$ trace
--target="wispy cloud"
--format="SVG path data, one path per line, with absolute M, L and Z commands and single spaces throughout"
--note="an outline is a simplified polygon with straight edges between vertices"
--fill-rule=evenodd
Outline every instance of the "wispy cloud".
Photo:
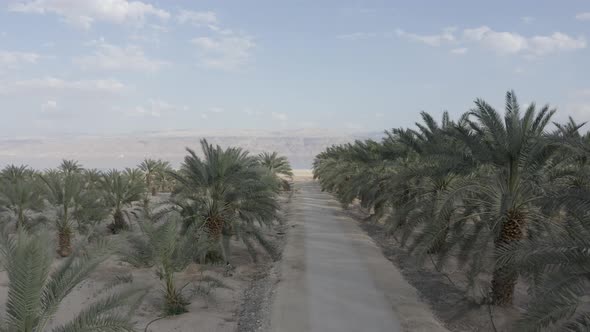
M 136 24 L 141 24 L 149 17 L 154 17 L 162 20 L 166 20 L 170 17 L 170 13 L 145 2 L 135 0 L 131 1 L 123 0 L 86 0 L 82 1 L 78 0 L 32 0 L 28 1 L 20 1 L 9 7 L 11 11 L 26 13 L 43 14 L 55 14 L 62 18 L 62 20 L 68 23 L 88 30 L 96 22 L 101 21 L 119 24 L 129 23 Z
M 342 34 L 337 36 L 338 39 L 345 40 L 359 40 L 372 38 L 377 36 L 377 34 L 373 32 L 353 32 L 355 33 Z
M 84 69 L 90 70 L 95 69 L 121 71 L 127 70 L 145 72 L 156 72 L 166 65 L 169 65 L 169 62 L 150 58 L 146 56 L 141 48 L 133 45 L 122 47 L 110 44 L 100 40 L 96 45 L 94 53 L 91 55 L 78 57 L 74 58 L 74 63 Z
M 556 32 L 550 35 L 539 35 L 527 38 L 517 33 L 505 32 L 498 32 L 486 26 L 482 26 L 477 28 L 464 30 L 464 36 L 467 41 L 475 42 L 490 50 L 502 55 L 517 54 L 522 54 L 530 56 L 540 56 L 563 51 L 571 51 L 585 48 L 587 45 L 586 40 L 582 37 L 575 38 L 559 32 Z
M 278 120 L 281 121 L 287 121 L 288 117 L 286 113 L 275 112 L 271 112 L 271 115 L 272 119 Z
M 107 94 L 120 94 L 126 92 L 129 88 L 124 84 L 119 81 L 111 79 L 105 80 L 66 80 L 59 78 L 49 77 L 7 82 L 0 82 L 0 94 L 29 93 L 55 93 L 98 94 L 102 95 Z
M 249 116 L 259 116 L 264 114 L 263 112 L 259 110 L 255 110 L 251 108 L 247 107 L 242 111 L 242 112 Z
M 135 107 L 130 112 L 126 112 L 131 116 L 141 116 L 146 117 L 146 116 L 159 118 L 164 114 L 172 112 L 181 109 L 180 107 L 172 104 L 164 100 L 160 99 L 149 99 L 147 104 Z
M 199 55 L 199 64 L 204 67 L 213 69 L 230 70 L 238 69 L 247 63 L 251 56 L 252 51 L 256 45 L 251 37 L 244 35 L 232 35 L 228 36 L 222 35 L 221 36 L 201 37 L 192 39 L 191 43 L 197 47 Z
M 409 40 L 426 44 L 430 46 L 437 47 L 447 43 L 453 42 L 457 39 L 454 35 L 456 28 L 450 27 L 444 29 L 441 34 L 425 35 L 407 32 L 401 29 L 396 29 L 395 33 L 399 37 L 404 38 Z
M 41 57 L 41 55 L 36 53 L 30 52 L 17 52 L 0 50 L 0 71 L 4 68 L 15 68 L 19 67 L 24 64 L 36 64 Z
M 578 20 L 585 21 L 590 20 L 590 12 L 582 12 L 577 14 L 576 14 L 575 18 Z
M 521 21 L 526 24 L 531 24 L 533 23 L 535 19 L 533 17 L 529 16 L 523 16 L 522 18 L 521 16 Z
M 464 54 L 467 50 L 466 45 L 473 44 L 477 44 L 500 55 L 523 55 L 527 57 L 537 57 L 555 53 L 578 50 L 587 47 L 587 42 L 583 36 L 575 37 L 559 32 L 555 32 L 548 35 L 536 35 L 531 37 L 527 37 L 515 32 L 496 31 L 486 25 L 474 28 L 464 29 L 461 34 L 455 34 L 456 28 L 445 28 L 442 33 L 431 35 L 423 35 L 406 32 L 400 29 L 396 30 L 396 34 L 401 38 L 422 43 L 434 47 L 439 47 L 445 45 L 461 45 L 462 47 L 451 50 L 451 53 L 458 54 Z
M 225 109 L 221 107 L 213 107 L 209 108 L 209 110 L 211 113 L 224 113 L 225 111 Z
M 450 53 L 457 55 L 463 55 L 467 53 L 468 52 L 468 48 L 463 47 L 461 48 L 456 48 L 451 50 Z
M 216 14 L 211 11 L 197 11 L 181 10 L 179 14 L 176 17 L 177 22 L 181 24 L 191 24 L 197 26 L 215 26 L 219 23 Z

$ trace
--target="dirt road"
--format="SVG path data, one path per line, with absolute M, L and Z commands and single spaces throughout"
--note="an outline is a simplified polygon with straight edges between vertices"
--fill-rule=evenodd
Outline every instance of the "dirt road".
M 407 283 L 396 268 L 384 257 L 379 249 L 351 218 L 344 214 L 341 207 L 329 194 L 321 192 L 317 183 L 308 178 L 299 178 L 296 184 L 296 191 L 293 201 L 292 213 L 288 220 L 291 224 L 281 266 L 280 277 L 272 304 L 269 331 L 277 332 L 334 331 L 342 332 L 363 331 L 387 332 L 406 331 L 446 331 L 434 318 L 426 306 L 418 300 L 417 291 Z

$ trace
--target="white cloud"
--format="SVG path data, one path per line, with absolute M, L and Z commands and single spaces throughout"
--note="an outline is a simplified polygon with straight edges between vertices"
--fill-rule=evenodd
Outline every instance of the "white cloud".
M 450 51 L 452 54 L 459 55 L 463 55 L 467 53 L 468 52 L 468 48 L 462 47 L 464 48 L 457 48 L 453 49 Z
M 576 14 L 575 19 L 583 21 L 590 20 L 590 12 L 583 12 Z
M 149 99 L 147 105 L 139 106 L 135 107 L 128 115 L 142 116 L 161 117 L 163 113 L 168 113 L 180 109 L 180 108 L 172 104 L 160 99 Z
M 208 110 L 212 113 L 223 113 L 226 111 L 223 108 L 219 107 L 212 107 Z
M 455 44 L 466 45 L 470 43 L 475 43 L 500 55 L 514 55 L 519 54 L 528 57 L 536 57 L 566 51 L 571 51 L 586 48 L 587 42 L 583 36 L 577 37 L 573 37 L 560 32 L 555 32 L 549 35 L 540 35 L 529 37 L 523 36 L 517 33 L 496 31 L 487 26 L 481 26 L 476 28 L 464 29 L 461 36 L 455 36 L 455 28 L 445 28 L 441 34 L 433 35 L 421 35 L 406 32 L 400 29 L 396 30 L 396 34 L 402 38 L 423 43 L 433 47 L 437 47 L 446 44 Z M 458 54 L 463 54 L 467 51 L 467 47 L 462 47 L 451 50 L 451 53 Z
M 95 22 L 101 21 L 119 24 L 130 23 L 141 24 L 145 21 L 147 17 L 155 17 L 162 20 L 166 20 L 171 16 L 168 12 L 141 1 L 114 0 L 32 0 L 30 1 L 20 1 L 9 8 L 13 11 L 27 13 L 44 14 L 51 13 L 59 16 L 66 22 L 87 29 L 91 27 Z
M 0 82 L 0 94 L 25 93 L 73 93 L 98 94 L 102 95 L 107 94 L 120 94 L 128 90 L 128 87 L 119 81 L 110 79 L 106 80 L 84 80 L 70 81 L 53 77 L 45 77 L 26 80 L 7 82 Z
M 450 27 L 444 29 L 441 34 L 429 35 L 421 35 L 407 32 L 401 29 L 396 29 L 395 33 L 399 37 L 418 42 L 426 44 L 430 46 L 437 47 L 443 44 L 453 42 L 457 39 L 454 35 L 456 28 Z
M 155 72 L 159 70 L 170 63 L 165 61 L 148 58 L 140 47 L 132 46 L 121 47 L 100 41 L 96 45 L 95 51 L 93 55 L 78 57 L 74 58 L 74 63 L 85 69 L 93 69 L 114 70 L 119 71 L 124 70 L 128 70 L 144 72 Z
M 529 39 L 529 50 L 536 55 L 543 55 L 551 53 L 555 53 L 561 51 L 570 51 L 585 48 L 587 44 L 585 39 L 582 37 L 574 38 L 562 33 L 556 32 L 548 36 L 535 36 Z
M 467 40 L 480 43 L 485 47 L 490 49 L 500 54 L 512 54 L 521 52 L 527 48 L 527 39 L 518 34 L 507 32 L 497 32 L 486 26 L 476 28 L 463 30 L 464 36 Z
M 218 22 L 217 17 L 215 13 L 211 11 L 196 11 L 182 10 L 176 17 L 177 21 L 181 24 L 185 24 L 189 23 L 198 26 L 210 26 L 208 27 L 215 26 Z
M 200 116 L 202 119 L 208 119 L 208 114 L 204 113 L 201 113 Z
M 271 115 L 272 118 L 276 120 L 282 121 L 286 121 L 288 118 L 287 114 L 283 113 L 276 112 L 272 112 Z
M 378 118 L 382 118 L 386 115 L 385 114 L 381 112 L 377 112 L 376 114 L 375 112 L 375 117 Z
M 41 111 L 44 112 L 52 112 L 56 110 L 57 110 L 58 106 L 56 101 L 54 100 L 48 100 L 41 104 Z
M 249 116 L 259 116 L 264 114 L 263 112 L 258 110 L 254 110 L 248 107 L 243 110 L 243 113 L 247 114 Z
M 516 33 L 506 32 L 497 32 L 486 26 L 464 30 L 464 37 L 469 41 L 480 43 L 482 46 L 502 55 L 515 54 L 522 54 L 535 56 L 539 56 L 562 51 L 569 51 L 586 48 L 586 40 L 582 37 L 574 38 L 562 33 L 556 32 L 550 35 L 544 36 L 535 36 L 528 38 Z
M 344 34 L 338 35 L 337 38 L 343 40 L 360 40 L 365 39 L 372 38 L 377 36 L 377 34 L 373 32 L 353 32 L 355 33 Z
M 530 24 L 534 22 L 534 18 L 530 16 L 523 16 L 522 18 L 521 16 L 521 21 L 526 24 Z
M 226 70 L 234 70 L 247 63 L 251 55 L 251 51 L 256 45 L 251 37 L 242 35 L 231 35 L 227 36 L 223 35 L 221 36 L 192 38 L 191 43 L 198 48 L 200 65 L 207 68 Z
M 23 64 L 35 64 L 41 57 L 38 53 L 22 52 L 16 52 L 6 51 L 0 50 L 0 69 L 5 68 L 16 68 Z

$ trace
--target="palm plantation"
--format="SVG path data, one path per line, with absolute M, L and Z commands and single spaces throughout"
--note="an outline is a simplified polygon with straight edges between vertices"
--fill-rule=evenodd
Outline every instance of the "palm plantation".
M 520 105 L 513 91 L 507 92 L 503 112 L 478 98 L 473 109 L 454 120 L 445 112 L 440 120 L 423 111 L 415 128 L 397 128 L 386 131 L 382 141 L 367 140 L 329 147 L 315 158 L 313 171 L 323 190 L 332 193 L 345 208 L 357 204 L 367 217 L 365 221 L 383 225 L 382 232 L 393 239 L 421 265 L 431 261 L 437 270 L 457 266 L 466 281 L 464 292 L 483 305 L 510 308 L 518 296 L 514 289 L 520 282 L 528 289 L 527 307 L 511 328 L 518 331 L 583 331 L 590 323 L 588 257 L 590 228 L 590 134 L 584 132 L 584 124 L 571 119 L 565 123 L 554 123 L 554 111 L 548 106 Z M 1 248 L 2 264 L 9 277 L 7 308 L 2 328 L 7 331 L 38 331 L 47 329 L 61 301 L 107 259 L 113 258 L 135 269 L 148 268 L 159 278 L 163 289 L 162 317 L 181 314 L 189 310 L 191 283 L 179 284 L 179 277 L 190 264 L 222 263 L 233 269 L 232 250 L 240 242 L 255 263 L 263 252 L 274 260 L 280 258 L 275 244 L 266 235 L 280 220 L 280 196 L 292 189 L 293 172 L 287 159 L 274 152 L 254 155 L 238 147 L 223 147 L 201 140 L 200 150 L 186 149 L 187 154 L 177 171 L 162 159 L 145 159 L 137 168 L 103 171 L 85 168 L 76 160 L 64 160 L 57 168 L 39 172 L 24 166 L 7 165 L 0 173 L 0 206 L 4 229 Z M 132 316 L 146 291 L 130 288 L 99 300 L 80 312 L 79 316 L 54 331 L 78 331 L 91 324 L 98 331 L 133 331 Z M 61 262 L 52 269 L 54 242 Z M 105 224 L 121 243 L 109 242 Z M 473 295 L 483 285 L 483 294 Z
M 257 257 L 257 244 L 274 254 L 272 242 L 266 240 L 260 226 L 269 226 L 278 219 L 278 174 L 289 176 L 290 167 L 284 158 L 274 154 L 281 164 L 275 171 L 259 165 L 259 159 L 238 148 L 221 149 L 203 141 L 201 145 L 205 158 L 201 159 L 191 149 L 180 170 L 176 172 L 167 161 L 146 159 L 138 168 L 103 171 L 85 168 L 76 160 L 65 160 L 56 168 L 38 172 L 24 166 L 9 165 L 0 174 L 0 211 L 4 224 L 0 246 L 0 262 L 8 277 L 8 294 L 6 310 L 0 327 L 1 331 L 136 331 L 133 316 L 150 290 L 136 286 L 124 287 L 118 284 L 132 282 L 133 276 L 112 276 L 114 283 L 94 295 L 98 298 L 79 311 L 70 321 L 53 322 L 61 303 L 106 262 L 114 259 L 135 269 L 150 267 L 161 281 L 163 293 L 162 317 L 185 313 L 194 295 L 203 291 L 201 283 L 208 280 L 211 289 L 224 283 L 210 276 L 203 276 L 186 284 L 178 284 L 177 276 L 190 264 L 217 261 L 228 261 L 230 237 L 236 237 L 243 241 L 253 258 Z M 158 191 L 175 191 L 169 200 L 164 196 L 158 202 L 147 199 L 146 194 L 150 190 L 155 196 Z M 111 241 L 104 224 L 113 233 L 124 233 Z M 133 229 L 129 226 L 133 220 L 140 227 Z M 55 246 L 60 260 L 54 263 Z
M 372 214 L 372 220 L 384 223 L 385 229 L 422 263 L 429 255 L 438 266 L 444 266 L 456 258 L 463 267 L 469 287 L 473 287 L 478 276 L 488 273 L 491 278 L 484 302 L 500 306 L 509 306 L 513 304 L 515 286 L 519 276 L 526 278 L 532 296 L 527 310 L 514 328 L 519 331 L 530 330 L 534 332 L 547 326 L 558 330 L 582 331 L 588 324 L 590 315 L 584 295 L 588 293 L 589 275 L 581 270 L 588 262 L 585 252 L 589 224 L 588 203 L 588 167 L 589 135 L 580 134 L 581 126 L 572 119 L 566 124 L 555 124 L 556 130 L 549 130 L 555 111 L 546 106 L 538 108 L 534 103 L 524 107 L 519 104 L 513 91 L 506 94 L 504 115 L 482 100 L 475 100 L 475 107 L 454 123 L 445 112 L 440 125 L 428 113 L 422 113 L 422 123 L 417 123 L 417 129 L 394 129 L 387 132 L 382 142 L 369 141 L 331 147 L 316 157 L 313 174 L 320 182 L 323 189 L 334 193 L 345 207 L 359 199 L 360 205 Z

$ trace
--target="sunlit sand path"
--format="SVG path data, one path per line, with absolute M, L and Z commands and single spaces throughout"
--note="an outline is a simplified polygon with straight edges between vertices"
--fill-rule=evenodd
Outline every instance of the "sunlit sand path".
M 425 306 L 418 301 L 416 291 L 403 278 L 394 266 L 384 257 L 379 249 L 351 218 L 344 214 L 340 206 L 329 194 L 321 192 L 319 186 L 308 177 L 299 177 L 296 183 L 296 191 L 292 204 L 292 213 L 289 218 L 291 225 L 281 268 L 281 279 L 277 286 L 271 313 L 270 331 L 299 331 L 337 331 L 341 332 L 354 331 L 444 331 Z

